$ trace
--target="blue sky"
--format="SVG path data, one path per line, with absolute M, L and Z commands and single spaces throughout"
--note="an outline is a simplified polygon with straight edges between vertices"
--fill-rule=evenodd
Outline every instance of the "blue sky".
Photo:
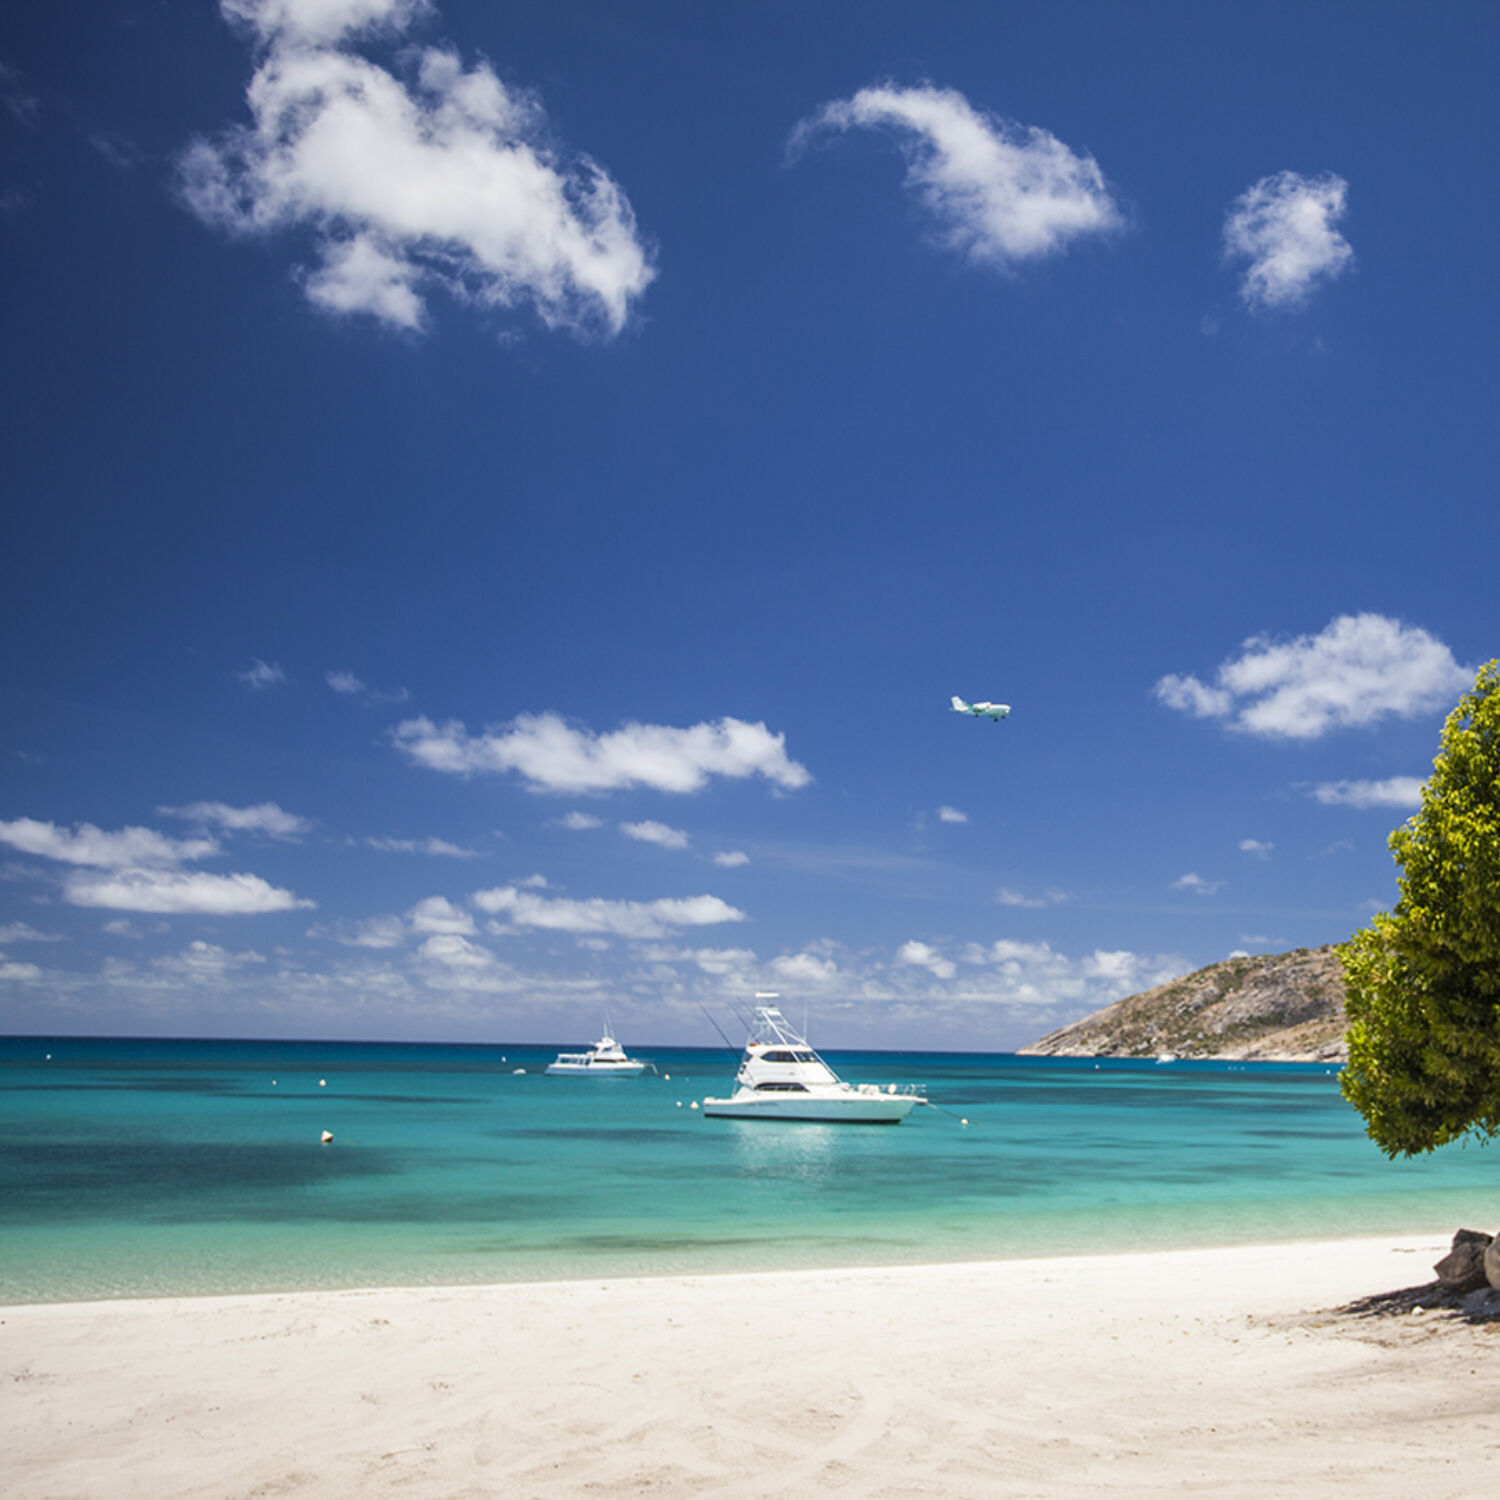
M 889 4 L 724 5 L 254 0 L 15 4 L 0 19 L 0 251 L 4 256 L 4 712 L 0 733 L 0 1031 L 583 1041 L 609 1016 L 627 1044 L 713 1041 L 699 1009 L 777 988 L 825 1044 L 1009 1049 L 1124 994 L 1229 955 L 1340 940 L 1396 894 L 1386 833 L 1411 811 L 1445 712 L 1500 643 L 1496 614 L 1495 194 L 1490 97 L 1499 15 L 1491 5 Z M 952 693 L 1014 705 L 999 725 L 950 713 Z

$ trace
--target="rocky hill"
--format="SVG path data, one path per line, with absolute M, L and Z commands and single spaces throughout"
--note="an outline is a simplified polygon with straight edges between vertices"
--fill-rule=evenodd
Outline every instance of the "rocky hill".
M 1045 1036 L 1020 1052 L 1031 1055 L 1149 1057 L 1171 1054 L 1184 1058 L 1341 1062 L 1346 1059 L 1343 974 L 1332 945 L 1282 954 L 1228 959 L 1123 1000 Z

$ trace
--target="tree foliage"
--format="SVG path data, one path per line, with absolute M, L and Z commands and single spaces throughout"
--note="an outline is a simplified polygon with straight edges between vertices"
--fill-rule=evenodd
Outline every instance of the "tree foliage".
M 1486 1140 L 1500 1133 L 1500 664 L 1492 660 L 1448 717 L 1431 777 L 1423 787 L 1420 810 L 1388 840 L 1400 870 L 1398 903 L 1338 948 L 1346 974 L 1349 1057 L 1341 1090 L 1365 1118 L 1368 1133 L 1387 1155 L 1414 1155 L 1471 1134 Z

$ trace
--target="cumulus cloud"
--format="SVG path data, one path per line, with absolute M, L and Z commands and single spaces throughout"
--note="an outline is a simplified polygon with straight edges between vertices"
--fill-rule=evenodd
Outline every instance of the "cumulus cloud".
M 951 979 L 957 972 L 957 964 L 944 957 L 926 943 L 916 940 L 908 940 L 896 953 L 896 963 L 924 968 L 940 979 Z
M 406 914 L 414 932 L 424 933 L 472 935 L 476 930 L 474 920 L 470 913 L 441 896 L 433 896 L 419 902 Z
M 1399 776 L 1381 780 L 1348 780 L 1317 784 L 1309 793 L 1324 805 L 1342 805 L 1362 809 L 1381 807 L 1415 810 L 1420 807 L 1423 779 L 1412 776 Z
M 1169 889 L 1189 891 L 1201 896 L 1209 896 L 1217 892 L 1224 885 L 1223 881 L 1211 881 L 1194 872 L 1189 872 L 1170 883 Z
M 481 969 L 490 967 L 496 962 L 494 955 L 481 946 L 458 934 L 435 934 L 427 939 L 418 951 L 421 958 L 454 969 Z
M 472 736 L 455 720 L 439 726 L 424 716 L 401 722 L 393 732 L 394 743 L 415 763 L 450 774 L 518 773 L 534 792 L 603 792 L 641 786 L 674 793 L 696 793 L 715 775 L 737 780 L 759 775 L 786 790 L 801 788 L 812 780 L 806 769 L 786 756 L 784 735 L 772 734 L 763 723 L 749 723 L 732 718 L 681 728 L 633 723 L 603 735 L 571 726 L 556 714 L 525 715 Z
M 1254 855 L 1259 858 L 1264 859 L 1268 858 L 1274 846 L 1270 841 L 1261 841 L 1251 838 L 1245 838 L 1239 842 L 1238 847 L 1240 851 Z
M 933 220 L 938 241 L 973 262 L 1003 270 L 1059 251 L 1078 238 L 1114 230 L 1124 222 L 1097 163 L 1088 153 L 1076 153 L 1043 128 L 1025 126 L 974 108 L 959 91 L 926 86 L 903 88 L 888 84 L 862 89 L 851 98 L 827 103 L 796 128 L 791 141 L 794 152 L 826 133 L 857 128 L 889 129 L 896 134 L 907 163 L 906 184 Z
M 948 805 L 937 808 L 937 816 L 940 822 L 954 824 L 966 824 L 969 820 L 968 814 Z
M 746 852 L 739 850 L 717 851 L 712 857 L 713 863 L 723 868 L 738 868 L 750 864 L 750 857 Z
M 239 679 L 253 690 L 262 691 L 283 684 L 288 680 L 286 674 L 278 663 L 268 663 L 256 657 L 252 663 L 251 667 L 238 674 Z
M 63 898 L 72 905 L 161 914 L 252 915 L 315 907 L 316 903 L 275 887 L 259 877 L 249 874 L 220 875 L 176 870 L 129 868 L 108 872 L 80 872 L 69 877 L 63 885 Z
M 1190 676 L 1167 675 L 1156 682 L 1154 695 L 1166 705 L 1195 716 L 1225 719 L 1233 729 L 1266 738 L 1307 740 L 1344 727 L 1368 727 L 1387 717 L 1412 718 L 1444 708 L 1469 685 L 1474 673 L 1456 662 L 1449 648 L 1427 631 L 1379 614 L 1336 617 L 1321 633 L 1280 642 L 1265 634 L 1245 640 L 1240 654 L 1218 667 L 1212 686 Z
M 37 965 L 27 962 L 5 961 L 4 955 L 0 953 L 0 982 L 27 983 L 40 979 L 42 971 Z
M 351 929 L 337 934 L 337 940 L 346 946 L 382 950 L 395 948 L 402 945 L 407 935 L 407 924 L 399 917 L 394 915 L 381 915 L 358 921 Z
M 623 835 L 634 840 L 654 844 L 666 849 L 681 850 L 689 847 L 690 839 L 686 832 L 654 820 L 646 820 L 635 823 L 621 823 L 620 830 Z
M 585 934 L 606 934 L 630 938 L 659 938 L 682 928 L 743 921 L 747 915 L 711 894 L 685 898 L 664 898 L 646 902 L 625 900 L 552 898 L 513 885 L 476 892 L 471 899 L 478 909 L 518 927 Z
M 25 853 L 68 864 L 110 869 L 137 866 L 170 866 L 220 853 L 218 844 L 211 838 L 176 840 L 146 828 L 129 826 L 109 833 L 89 823 L 77 824 L 71 831 L 48 822 L 24 818 L 0 822 L 0 841 Z
M 282 810 L 275 802 L 267 802 L 239 809 L 218 801 L 201 801 L 179 807 L 161 806 L 156 810 L 161 814 L 206 826 L 215 826 L 227 832 L 248 832 L 259 833 L 278 840 L 295 841 L 312 830 L 311 820 Z
M 656 273 L 624 192 L 598 162 L 560 150 L 539 100 L 503 82 L 486 60 L 467 67 L 451 46 L 402 47 L 402 34 L 431 7 L 413 0 L 221 0 L 221 10 L 253 40 L 258 65 L 246 95 L 251 122 L 193 142 L 179 160 L 179 186 L 185 204 L 203 221 L 235 235 L 310 234 L 318 261 L 300 276 L 306 297 L 330 313 L 367 315 L 396 328 L 419 331 L 427 322 L 426 294 L 442 290 L 464 304 L 493 309 L 529 308 L 548 328 L 616 334 Z M 379 41 L 394 44 L 390 69 L 359 50 Z
M 1287 171 L 1261 178 L 1232 204 L 1223 229 L 1226 259 L 1249 262 L 1239 289 L 1243 300 L 1249 307 L 1263 309 L 1295 309 L 1305 304 L 1315 289 L 1341 275 L 1353 262 L 1353 250 L 1335 227 L 1346 211 L 1348 183 L 1331 172 L 1315 178 Z
M 153 961 L 153 970 L 183 978 L 195 983 L 208 984 L 223 980 L 226 976 L 251 965 L 265 964 L 265 956 L 253 951 L 236 953 L 214 944 L 201 940 L 194 940 L 180 954 L 165 955 Z
M 836 961 L 831 957 L 804 951 L 794 954 L 779 955 L 770 962 L 769 966 L 774 982 L 807 990 L 830 985 L 840 980 L 841 974 Z
M 63 881 L 63 899 L 74 905 L 156 913 L 225 915 L 261 913 L 316 906 L 251 874 L 217 875 L 180 870 L 179 865 L 220 853 L 219 845 L 211 838 L 176 840 L 146 828 L 128 827 L 110 833 L 85 822 L 69 830 L 47 822 L 24 818 L 0 823 L 0 841 L 25 852 L 80 868 Z
M 603 827 L 603 819 L 576 810 L 569 812 L 566 816 L 556 821 L 558 826 L 574 831 L 587 831 Z

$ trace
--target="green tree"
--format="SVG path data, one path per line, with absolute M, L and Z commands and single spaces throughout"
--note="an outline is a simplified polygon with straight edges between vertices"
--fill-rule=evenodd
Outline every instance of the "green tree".
M 1500 663 L 1491 661 L 1448 717 L 1431 778 L 1423 786 L 1420 810 L 1388 839 L 1400 870 L 1398 903 L 1338 948 L 1347 983 L 1349 1062 L 1342 1075 L 1342 1092 L 1364 1117 L 1369 1135 L 1388 1156 L 1416 1155 L 1467 1135 L 1488 1139 L 1500 1132 Z

